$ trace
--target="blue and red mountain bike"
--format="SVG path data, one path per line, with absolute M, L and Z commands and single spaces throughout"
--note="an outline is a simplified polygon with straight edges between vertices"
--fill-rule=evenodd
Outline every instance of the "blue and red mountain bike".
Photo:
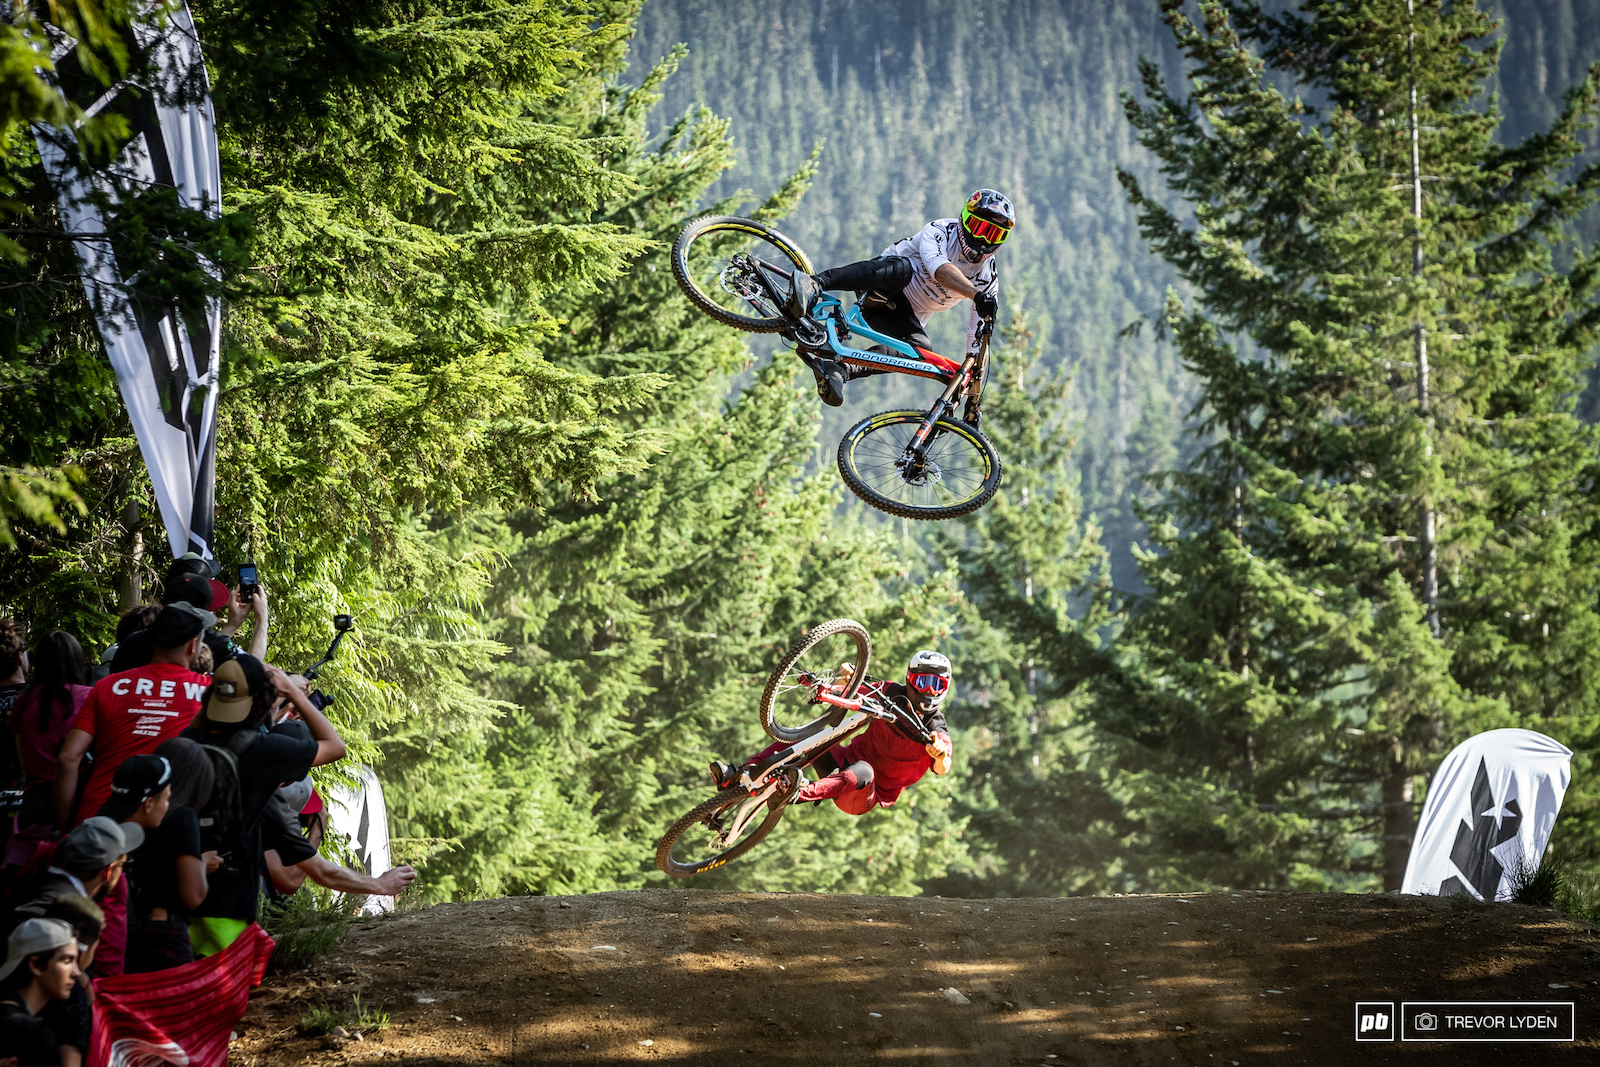
M 675 241 L 672 260 L 675 277 L 693 303 L 718 321 L 748 332 L 777 334 L 796 347 L 799 358 L 815 371 L 817 358 L 836 360 L 857 368 L 929 378 L 945 385 L 930 409 L 883 411 L 860 421 L 845 434 L 838 447 L 838 465 L 844 481 L 859 498 L 888 514 L 916 519 L 947 519 L 975 511 L 991 499 L 1001 482 L 1002 465 L 991 443 L 978 428 L 981 394 L 988 363 L 988 344 L 993 322 L 983 324 L 979 349 L 960 363 L 869 328 L 856 303 L 847 312 L 839 298 L 822 293 L 809 315 L 798 319 L 787 311 L 795 270 L 814 273 L 810 258 L 793 241 L 759 221 L 731 216 L 708 216 L 690 223 Z M 954 416 L 958 404 L 966 401 L 960 419 Z

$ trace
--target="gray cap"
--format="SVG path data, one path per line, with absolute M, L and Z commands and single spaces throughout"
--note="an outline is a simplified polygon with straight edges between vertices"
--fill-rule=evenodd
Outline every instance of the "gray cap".
M 91 874 L 104 868 L 140 846 L 145 838 L 143 828 L 135 823 L 118 823 L 104 816 L 88 818 L 69 833 L 62 847 L 60 859 L 60 867 L 76 875 Z
M 23 922 L 12 932 L 8 941 L 6 959 L 0 970 L 0 980 L 7 979 L 26 957 L 45 952 L 52 952 L 75 942 L 76 936 L 72 926 L 63 920 L 47 918 L 32 918 Z
M 284 785 L 277 790 L 277 794 L 287 803 L 292 811 L 297 814 L 301 812 L 309 802 L 314 788 L 312 778 L 308 775 L 302 780 Z

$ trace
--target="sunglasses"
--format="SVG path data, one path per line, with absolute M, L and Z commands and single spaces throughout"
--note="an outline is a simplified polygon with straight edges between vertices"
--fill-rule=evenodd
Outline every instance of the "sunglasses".
M 950 685 L 950 679 L 942 675 L 927 673 L 915 673 L 908 676 L 913 688 L 920 692 L 932 695 L 940 695 L 946 692 Z
M 968 214 L 963 221 L 963 225 L 967 233 L 976 239 L 989 244 L 998 245 L 1004 242 L 1009 234 L 1010 229 L 974 214 Z

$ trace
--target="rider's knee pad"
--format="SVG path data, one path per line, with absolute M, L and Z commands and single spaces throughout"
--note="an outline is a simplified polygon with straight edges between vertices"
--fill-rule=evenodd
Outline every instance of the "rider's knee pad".
M 844 769 L 843 773 L 856 789 L 863 789 L 871 785 L 874 780 L 875 773 L 871 765 L 864 761 L 858 761 Z
M 894 256 L 892 257 L 880 257 L 872 261 L 875 268 L 871 288 L 882 289 L 901 290 L 912 281 L 913 269 L 910 259 Z

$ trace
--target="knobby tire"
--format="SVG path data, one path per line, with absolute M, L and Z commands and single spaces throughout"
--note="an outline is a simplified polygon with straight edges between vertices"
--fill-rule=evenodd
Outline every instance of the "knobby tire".
M 857 650 L 854 676 L 851 683 L 841 695 L 853 699 L 864 680 L 870 660 L 871 640 L 868 632 L 859 622 L 839 617 L 812 628 L 792 644 L 770 676 L 762 695 L 760 705 L 760 720 L 764 731 L 775 740 L 792 743 L 802 740 L 826 725 L 833 725 L 842 720 L 846 712 L 828 705 L 819 705 L 822 711 L 818 718 L 800 727 L 786 727 L 775 721 L 776 699 L 788 672 L 806 652 L 826 638 L 842 633 L 850 635 L 855 641 Z

